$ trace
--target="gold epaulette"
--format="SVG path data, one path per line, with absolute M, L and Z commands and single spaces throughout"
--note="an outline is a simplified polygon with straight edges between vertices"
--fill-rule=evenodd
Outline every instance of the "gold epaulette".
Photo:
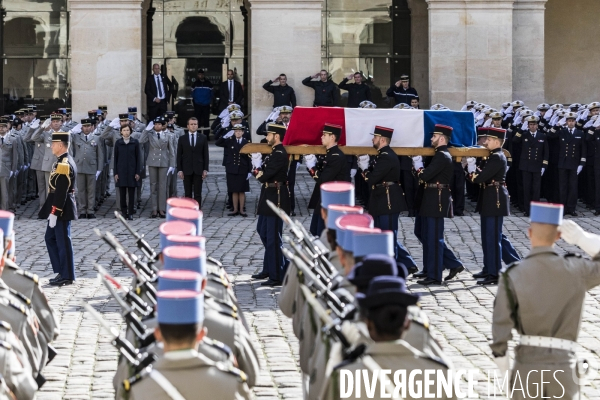
M 66 157 L 65 157 L 62 162 L 58 163 L 55 170 L 56 174 L 67 175 L 67 177 L 70 173 L 70 166 Z

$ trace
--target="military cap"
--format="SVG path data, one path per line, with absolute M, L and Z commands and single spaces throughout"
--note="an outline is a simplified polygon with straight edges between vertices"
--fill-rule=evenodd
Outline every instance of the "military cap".
M 392 108 L 397 109 L 409 109 L 411 108 L 410 105 L 409 105 L 405 103 L 399 103 Z
M 387 231 L 373 232 L 365 231 L 361 232 L 359 231 L 352 234 L 352 245 L 354 257 L 361 257 L 370 254 L 385 254 L 390 256 L 394 256 L 394 248 L 393 231 Z
M 119 119 L 120 121 L 124 121 L 129 119 L 129 115 L 124 113 L 120 113 L 122 114 L 119 114 Z
M 353 268 L 347 276 L 347 280 L 356 286 L 363 289 L 358 291 L 361 292 L 367 288 L 372 279 L 379 276 L 400 276 L 406 279 L 407 272 L 404 266 L 400 265 L 403 270 L 401 274 L 398 274 L 399 269 L 396 262 L 393 257 L 383 254 L 371 254 L 365 256 L 362 261 L 358 262 Z
M 92 124 L 94 124 L 98 122 L 98 116 L 96 114 L 92 114 L 89 118 L 90 119 Z
M 70 133 L 68 132 L 55 132 L 53 133 L 52 134 L 52 142 L 58 142 L 69 143 Z
M 525 118 L 524 119 L 525 122 L 532 123 L 537 123 L 539 122 L 539 118 L 538 117 L 534 115 L 530 115 Z
M 94 110 L 90 110 L 92 111 L 88 111 L 88 117 L 91 118 L 96 115 L 96 111 Z
M 99 109 L 97 109 L 95 114 L 96 116 L 100 116 L 103 115 L 103 110 Z
M 349 182 L 332 181 L 321 184 L 320 188 L 321 202 L 321 206 L 326 208 L 330 205 L 335 204 L 347 205 L 354 206 L 354 197 L 355 189 L 353 184 Z
M 169 119 L 171 119 L 175 117 L 176 113 L 173 111 L 166 111 L 165 116 L 166 117 Z
M 282 113 L 292 113 L 293 109 L 291 106 L 284 105 L 279 108 L 280 115 Z
M 381 229 L 372 227 L 356 226 L 348 226 L 343 235 L 342 240 L 338 242 L 343 249 L 350 252 L 354 253 L 356 250 L 354 246 L 357 244 L 355 237 L 361 234 L 378 234 L 382 233 Z M 381 251 L 381 247 L 387 247 L 384 245 L 382 246 L 380 242 L 381 238 L 376 242 L 378 246 L 372 249 L 372 252 Z M 393 234 L 391 231 L 388 233 Z M 393 255 L 393 249 L 392 252 Z
M 24 115 L 26 113 L 22 110 L 17 110 L 19 111 L 15 111 L 14 115 L 18 117 L 20 117 Z
M 491 127 L 489 129 L 488 127 L 487 137 L 490 137 L 502 140 L 506 140 L 506 130 L 501 128 L 497 128 Z
M 323 133 L 331 134 L 333 135 L 334 134 L 340 137 L 342 133 L 342 126 L 334 124 L 326 123 L 325 124 L 323 128 Z
M 468 107 L 473 107 L 478 104 L 476 101 L 471 100 L 469 101 L 468 101 L 464 104 Z
M 7 126 L 8 125 L 10 121 L 6 118 L 2 117 L 0 119 L 0 125 L 5 126 Z
M 15 215 L 12 212 L 4 210 L 0 210 L 0 228 L 4 233 L 5 237 L 13 232 L 14 222 Z
M 196 292 L 200 292 L 202 288 L 202 276 L 197 272 L 189 270 L 161 270 L 158 274 L 158 291 L 173 290 L 191 290 Z
M 184 221 L 170 221 L 162 223 L 159 227 L 160 239 L 160 243 L 161 249 L 167 248 L 167 236 L 175 234 L 192 235 L 196 235 L 196 227 L 193 223 Z
M 326 225 L 327 229 L 335 230 L 336 226 L 335 221 L 340 217 L 344 215 L 351 214 L 363 214 L 364 210 L 361 206 L 354 206 L 339 204 L 330 204 L 327 208 L 327 218 Z
M 403 74 L 400 76 L 400 80 L 403 81 L 408 81 L 409 79 L 409 75 L 405 74 Z
M 380 126 L 375 126 L 374 131 L 371 135 L 376 136 L 387 137 L 385 138 L 391 139 L 394 131 L 393 128 L 389 128 Z
M 155 117 L 154 121 L 153 119 L 154 124 L 160 124 L 164 125 L 166 124 L 166 120 L 165 120 L 164 116 L 160 115 L 156 117 Z M 129 118 L 129 115 L 127 115 L 127 118 Z
M 189 270 L 197 272 L 204 276 L 206 271 L 206 252 L 198 247 L 190 246 L 169 246 L 162 250 L 163 260 L 163 266 L 164 270 Z
M 575 103 L 571 104 L 568 108 L 570 108 L 572 110 L 578 110 L 581 106 L 581 104 L 579 103 Z
M 553 104 L 550 108 L 553 110 L 558 110 L 563 108 L 563 104 L 557 103 L 558 104 Z
M 81 124 L 82 126 L 87 125 L 91 125 L 92 121 L 91 119 L 87 118 L 88 119 L 83 119 L 81 120 Z
M 486 105 L 482 103 L 478 103 L 478 104 L 474 106 L 474 107 L 476 111 L 480 111 L 484 109 L 486 107 L 488 107 Z
M 33 104 L 31 105 L 27 106 L 33 110 L 31 111 L 37 112 L 37 106 Z
M 62 116 L 59 114 L 53 113 L 52 115 L 51 113 L 50 119 L 54 121 L 57 120 L 62 120 Z
M 236 111 L 238 110 L 231 112 L 229 115 L 230 120 L 242 119 L 244 116 L 244 114 L 240 111 Z
M 560 225 L 562 222 L 564 207 L 562 204 L 558 204 L 539 202 L 532 201 L 530 204 L 530 223 L 540 223 L 554 225 Z
M 32 109 L 28 107 L 24 109 L 25 112 L 29 114 L 33 113 L 33 109 Z
M 103 111 L 104 112 L 108 111 L 107 110 L 107 106 L 105 105 L 99 105 L 98 108 L 99 109 Z
M 16 126 L 21 124 L 24 122 L 19 118 L 18 117 L 13 120 L 13 124 Z
M 244 125 L 240 124 L 236 124 L 233 126 L 233 130 L 243 130 L 245 129 Z
M 574 112 L 567 112 L 564 117 L 568 120 L 569 119 L 575 119 L 577 118 L 577 114 Z
M 368 309 L 377 308 L 383 306 L 392 305 L 409 306 L 417 304 L 419 296 L 412 294 L 407 291 L 405 280 L 399 277 L 385 276 L 380 276 L 372 279 L 365 293 L 357 293 L 356 298 L 360 307 Z
M 488 133 L 488 129 L 490 128 L 484 127 L 479 127 L 477 130 L 477 137 L 486 137 Z
M 199 210 L 199 206 L 198 202 L 194 199 L 188 198 L 183 197 L 183 198 L 174 197 L 167 199 L 167 214 L 171 207 L 182 208 L 190 208 L 195 210 Z
M 128 113 L 137 113 L 137 107 L 133 106 L 129 107 L 128 108 Z
M 440 134 L 450 138 L 452 137 L 453 129 L 452 127 L 445 125 L 440 124 L 436 124 L 433 131 L 432 135 L 435 134 Z
M 588 103 L 588 108 L 590 111 L 597 108 L 600 108 L 600 102 L 593 102 L 589 104 Z
M 360 101 L 359 106 L 361 108 L 377 108 L 377 106 L 372 102 L 368 100 L 365 100 L 361 102 Z
M 176 235 L 168 235 L 166 238 L 167 247 L 172 246 L 188 246 L 197 247 L 201 249 L 205 250 L 206 239 L 204 236 L 182 235 L 174 234 Z
M 192 223 L 196 227 L 196 231 L 195 235 L 202 235 L 202 228 L 203 212 L 198 210 L 194 210 L 189 208 L 171 208 L 168 212 L 167 217 L 167 221 L 184 221 Z
M 514 107 L 520 107 L 524 106 L 524 102 L 520 100 L 516 100 L 512 102 L 511 101 L 511 105 L 514 109 Z
M 504 108 L 508 108 L 511 104 L 511 102 L 505 102 L 500 105 Z
M 285 126 L 274 124 L 267 124 L 267 133 L 278 134 L 280 135 L 280 138 L 282 141 L 287 129 Z
M 339 245 L 343 246 L 345 242 L 344 237 L 348 234 L 348 230 L 350 226 L 367 228 L 374 228 L 374 221 L 372 216 L 368 214 L 348 214 L 340 217 L 335 221 L 337 234 L 336 235 L 336 240 Z M 350 250 L 349 248 L 344 250 Z
M 205 73 L 205 69 L 201 68 L 200 67 L 197 71 L 198 74 L 202 73 L 203 74 Z
M 521 111 L 521 117 L 525 117 L 534 115 L 533 111 L 528 109 L 526 109 Z
M 503 118 L 503 116 L 501 112 L 495 111 L 497 112 L 492 112 L 490 115 L 491 118 L 494 119 L 499 119 Z
M 234 111 L 239 110 L 241 109 L 239 105 L 235 104 L 232 104 L 227 107 L 227 111 L 230 113 Z
M 550 109 L 551 106 L 547 103 L 542 103 L 537 106 L 537 110 L 540 111 L 544 111 Z
M 161 291 L 157 293 L 157 320 L 159 324 L 180 325 L 184 325 L 202 323 L 204 319 L 204 309 L 203 294 L 201 293 L 189 290 L 171 290 L 169 291 Z

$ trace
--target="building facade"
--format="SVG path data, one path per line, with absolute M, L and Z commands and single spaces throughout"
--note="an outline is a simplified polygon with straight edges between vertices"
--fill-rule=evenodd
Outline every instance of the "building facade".
M 134 105 L 145 112 L 143 85 L 153 63 L 159 63 L 174 84 L 175 96 L 170 107 L 185 114 L 198 68 L 206 69 L 208 78 L 215 84 L 223 80 L 227 69 L 232 69 L 245 88 L 245 108 L 255 129 L 271 111 L 272 97 L 261 86 L 281 73 L 287 73 L 289 84 L 295 88 L 299 105 L 311 105 L 313 90 L 301 85 L 302 79 L 325 68 L 336 83 L 356 70 L 364 73 L 378 107 L 392 107 L 384 92 L 404 73 L 411 74 L 411 84 L 419 91 L 422 107 L 438 102 L 455 109 L 471 99 L 497 106 L 504 101 L 520 99 L 531 105 L 543 102 L 555 103 L 590 102 L 599 99 L 592 81 L 600 52 L 595 50 L 595 38 L 600 32 L 600 2 L 594 0 L 158 0 L 2 0 L 2 112 L 7 113 L 32 102 L 47 112 L 61 106 L 71 106 L 77 119 L 101 104 L 108 104 L 111 117 Z

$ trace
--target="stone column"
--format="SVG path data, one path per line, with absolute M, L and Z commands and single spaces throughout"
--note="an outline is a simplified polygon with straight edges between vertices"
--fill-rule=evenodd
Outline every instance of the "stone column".
M 99 104 L 107 104 L 109 117 L 114 118 L 121 112 L 126 112 L 128 106 L 136 106 L 141 110 L 143 95 L 142 70 L 144 66 L 142 62 L 142 0 L 69 0 L 70 15 L 70 36 L 72 103 L 73 116 L 75 120 L 85 117 L 89 109 L 96 109 Z
M 288 76 L 288 84 L 294 88 L 299 106 L 311 106 L 314 99 L 314 91 L 300 83 L 304 78 L 321 70 L 321 22 L 322 0 L 250 0 L 250 68 L 251 76 L 249 88 L 249 109 L 252 114 L 251 129 L 253 134 L 272 110 L 273 95 L 262 88 L 264 83 L 275 78 L 282 72 Z
M 411 85 L 417 89 L 420 99 L 420 105 L 423 109 L 428 108 L 432 104 L 429 100 L 429 54 L 428 50 L 429 44 L 428 36 L 429 32 L 428 23 L 428 13 L 426 0 L 408 0 L 408 4 L 411 14 Z
M 547 0 L 515 0 L 513 14 L 513 100 L 522 100 L 531 107 L 545 101 L 545 7 Z
M 488 1 L 484 0 L 427 0 L 429 7 L 429 86 L 431 103 L 441 103 L 453 109 L 459 108 L 468 100 L 475 100 L 497 107 L 512 97 L 512 10 L 513 0 Z

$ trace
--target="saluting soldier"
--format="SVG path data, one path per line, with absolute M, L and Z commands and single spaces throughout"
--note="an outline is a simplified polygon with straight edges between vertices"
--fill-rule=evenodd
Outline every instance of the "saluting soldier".
M 325 223 L 321 215 L 321 192 L 320 188 L 323 183 L 334 181 L 341 181 L 350 182 L 350 172 L 346 157 L 343 152 L 339 149 L 338 144 L 342 131 L 342 127 L 338 125 L 326 123 L 323 129 L 321 140 L 323 145 L 326 149 L 326 155 L 322 157 L 317 161 L 317 157 L 310 155 L 305 157 L 306 165 L 309 173 L 315 181 L 315 185 L 311 197 L 309 201 L 308 208 L 314 210 L 310 226 L 310 232 L 315 236 L 320 237 L 325 227 Z M 353 199 L 350 205 L 354 205 Z
M 13 201 L 12 193 L 10 184 L 10 180 L 17 169 L 18 159 L 18 146 L 15 139 L 10 135 L 8 133 L 8 120 L 4 118 L 0 118 L 0 186 L 0 209 L 5 210 L 13 207 L 12 201 Z
M 286 213 L 290 213 L 290 196 L 287 184 L 288 160 L 288 155 L 282 143 L 286 130 L 285 126 L 271 124 L 267 125 L 267 143 L 272 149 L 272 153 L 267 156 L 261 166 L 253 170 L 253 174 L 261 184 L 261 192 L 258 204 L 257 214 L 258 214 L 257 230 L 265 248 L 262 274 L 268 274 L 269 279 L 260 285 L 264 286 L 279 286 L 282 282 L 289 262 L 282 253 L 282 234 L 283 222 L 271 209 L 265 201 L 269 200 Z
M 364 101 L 371 101 L 372 99 L 370 88 L 367 84 L 363 83 L 363 77 L 362 73 L 357 71 L 353 74 L 349 75 L 342 80 L 338 86 L 339 88 L 348 92 L 348 99 L 346 107 L 351 108 L 357 108 Z M 349 79 L 354 79 L 354 83 L 348 83 Z
M 595 188 L 593 210 L 594 208 L 594 216 L 600 216 L 600 131 L 598 118 L 600 118 L 597 114 L 600 110 L 600 102 L 595 102 L 589 105 L 594 107 L 593 110 L 596 119 L 590 126 L 585 129 L 587 140 L 587 147 L 594 147 L 594 152 L 593 169 L 594 183 L 593 187 Z
M 532 201 L 540 201 L 541 181 L 543 176 L 548 165 L 549 153 L 549 148 L 545 133 L 538 130 L 539 117 L 534 116 L 525 117 L 529 129 L 523 132 L 519 131 L 514 134 L 513 143 L 522 143 L 521 148 L 521 156 L 519 162 L 519 168 L 522 174 L 522 178 L 524 194 L 525 217 L 529 217 L 529 206 Z
M 72 138 L 75 149 L 74 154 L 74 160 L 77 167 L 77 196 L 80 212 L 79 219 L 95 219 L 95 200 L 96 182 L 102 171 L 104 156 L 104 150 L 97 140 L 97 136 L 93 135 L 92 119 L 81 119 L 81 128 L 74 127 L 72 131 Z
M 55 286 L 71 285 L 75 279 L 74 258 L 70 232 L 71 222 L 77 218 L 77 209 L 74 194 L 77 177 L 77 168 L 75 162 L 68 153 L 70 136 L 69 132 L 54 132 L 52 136 L 52 143 L 51 147 L 53 154 L 57 159 L 52 166 L 49 182 L 49 194 L 39 214 L 40 219 L 48 219 L 48 224 L 46 229 L 45 240 L 53 270 L 58 275 L 50 281 L 50 285 Z
M 506 130 L 499 128 L 488 128 L 485 146 L 491 152 L 483 167 L 477 168 L 475 158 L 470 157 L 467 159 L 469 176 L 469 180 L 476 184 L 481 185 L 480 196 L 477 207 L 481 217 L 481 238 L 484 257 L 484 265 L 480 274 L 484 279 L 477 283 L 482 285 L 498 284 L 498 276 L 501 268 L 502 256 L 504 252 L 516 253 L 509 239 L 503 240 L 502 228 L 503 224 L 503 217 L 510 215 L 510 208 L 509 197 L 505 182 L 507 162 L 502 150 L 502 146 L 506 136 Z
M 414 167 L 417 175 L 423 186 L 423 192 L 419 212 L 419 217 L 421 221 L 421 241 L 423 246 L 424 264 L 423 273 L 427 274 L 427 278 L 416 282 L 423 285 L 441 284 L 444 266 L 452 268 L 446 280 L 451 279 L 464 270 L 463 266 L 450 249 L 446 248 L 444 240 L 444 219 L 453 217 L 450 183 L 454 173 L 451 156 L 448 150 L 448 144 L 452 136 L 453 128 L 445 125 L 436 124 L 432 134 L 431 143 L 435 150 L 435 154 L 426 169 L 419 158 L 415 158 Z M 449 261 L 444 264 L 444 258 Z
M 400 174 L 400 163 L 398 157 L 390 147 L 391 140 L 393 135 L 393 129 L 380 126 L 375 126 L 372 140 L 374 148 L 378 151 L 378 155 L 373 158 L 373 164 L 362 174 L 366 182 L 371 188 L 368 209 L 374 220 L 374 225 L 378 228 L 392 231 L 394 235 L 395 257 L 396 261 L 404 265 L 412 273 L 418 270 L 416 264 L 404 246 L 398 242 L 397 238 L 399 213 L 408 210 L 403 191 L 399 182 Z
M 559 181 L 560 203 L 564 205 L 564 209 L 565 213 L 574 216 L 578 215 L 576 211 L 578 188 L 578 181 L 577 177 L 582 170 L 586 163 L 586 138 L 584 133 L 580 130 L 575 128 L 576 118 L 576 114 L 572 112 L 568 112 L 565 116 L 567 126 L 560 129 L 554 127 L 549 130 L 548 136 L 560 139 L 558 164 L 559 172 Z
M 530 253 L 520 262 L 511 264 L 502 272 L 494 304 L 491 349 L 501 372 L 509 370 L 508 341 L 512 339 L 512 329 L 516 329 L 520 335 L 520 344 L 515 348 L 516 354 L 515 361 L 510 374 L 510 388 L 518 378 L 517 386 L 524 389 L 513 391 L 512 399 L 524 399 L 526 393 L 539 393 L 539 398 L 556 398 L 573 399 L 578 398 L 579 386 L 576 380 L 576 349 L 586 292 L 600 284 L 600 237 L 586 232 L 572 220 L 562 220 L 563 205 L 533 202 L 531 206 L 531 224 L 528 231 L 532 247 Z M 572 253 L 559 254 L 553 244 L 561 237 L 568 243 L 576 245 L 594 259 L 590 260 Z M 543 379 L 544 372 L 550 379 Z

